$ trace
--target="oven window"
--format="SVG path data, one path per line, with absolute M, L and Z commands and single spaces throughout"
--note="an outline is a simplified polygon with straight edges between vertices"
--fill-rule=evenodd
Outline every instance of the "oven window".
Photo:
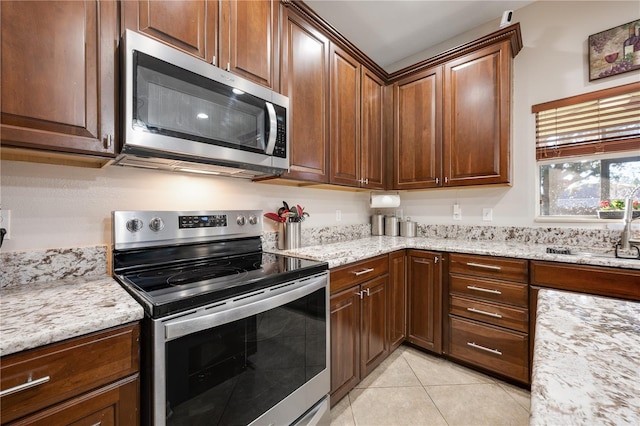
M 254 152 L 263 153 L 266 147 L 265 134 L 266 121 L 265 102 L 253 96 L 236 90 L 232 88 L 139 52 L 135 52 L 133 111 L 133 125 L 150 132 Z
M 193 334 L 166 343 L 166 364 L 167 425 L 225 425 L 250 423 L 327 368 L 326 349 L 326 292 L 323 288 L 293 302 L 247 318 Z

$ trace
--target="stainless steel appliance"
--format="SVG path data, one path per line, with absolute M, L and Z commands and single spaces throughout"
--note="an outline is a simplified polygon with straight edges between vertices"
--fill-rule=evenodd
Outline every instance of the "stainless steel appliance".
M 143 423 L 156 425 L 301 424 L 328 424 L 330 379 L 328 265 L 324 263 L 266 253 L 261 247 L 262 211 L 115 211 L 113 215 L 113 260 L 114 276 L 145 309 L 142 351 Z
M 191 171 L 249 178 L 265 175 L 278 175 L 289 169 L 288 122 L 288 98 L 143 35 L 127 30 L 121 43 L 122 61 L 122 154 L 115 160 L 117 165 L 165 169 L 175 171 Z

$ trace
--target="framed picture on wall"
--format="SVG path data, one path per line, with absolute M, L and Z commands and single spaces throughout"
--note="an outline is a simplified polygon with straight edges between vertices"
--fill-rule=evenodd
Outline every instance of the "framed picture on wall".
M 589 80 L 591 81 L 619 74 L 636 70 L 640 70 L 640 20 L 636 20 L 589 36 L 588 44 L 589 50 Z

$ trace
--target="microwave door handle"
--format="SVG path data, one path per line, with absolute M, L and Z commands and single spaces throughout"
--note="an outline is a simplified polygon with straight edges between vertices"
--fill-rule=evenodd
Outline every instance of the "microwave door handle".
M 267 144 L 265 152 L 268 155 L 273 155 L 273 153 L 275 146 L 277 134 L 277 121 L 276 112 L 274 107 L 272 103 L 266 101 L 266 108 L 268 113 L 269 121 L 269 135 Z

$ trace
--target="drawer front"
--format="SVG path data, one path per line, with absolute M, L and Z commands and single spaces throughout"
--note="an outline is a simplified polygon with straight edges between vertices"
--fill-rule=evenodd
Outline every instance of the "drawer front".
M 488 256 L 468 255 L 455 253 L 450 255 L 450 273 L 468 274 L 475 276 L 501 279 L 526 283 L 528 282 L 528 261 L 520 259 L 502 258 Z
M 3 396 L 0 400 L 3 422 L 7 422 L 60 402 L 139 371 L 139 325 L 135 325 L 122 327 L 38 349 L 31 350 L 2 358 L 2 365 L 0 371 L 0 390 L 5 391 L 19 387 L 32 380 L 35 385 Z
M 582 265 L 539 261 L 532 261 L 531 280 L 532 285 L 556 288 L 560 289 L 640 301 L 640 270 L 625 270 L 612 268 Z
M 525 383 L 529 380 L 528 363 L 528 334 L 513 332 L 487 325 L 450 316 L 450 356 L 520 381 Z
M 488 301 L 491 301 L 510 304 L 526 308 L 528 308 L 529 297 L 528 294 L 528 285 L 502 281 L 450 274 L 450 293 L 478 298 Z
M 331 292 L 338 291 L 369 280 L 388 273 L 388 255 L 384 255 L 351 264 L 330 270 L 330 286 Z
M 521 332 L 527 333 L 529 326 L 528 310 L 523 308 L 518 308 L 495 304 L 467 298 L 455 296 L 450 296 L 450 313 L 456 315 L 467 318 L 480 321 L 498 326 L 509 328 Z

